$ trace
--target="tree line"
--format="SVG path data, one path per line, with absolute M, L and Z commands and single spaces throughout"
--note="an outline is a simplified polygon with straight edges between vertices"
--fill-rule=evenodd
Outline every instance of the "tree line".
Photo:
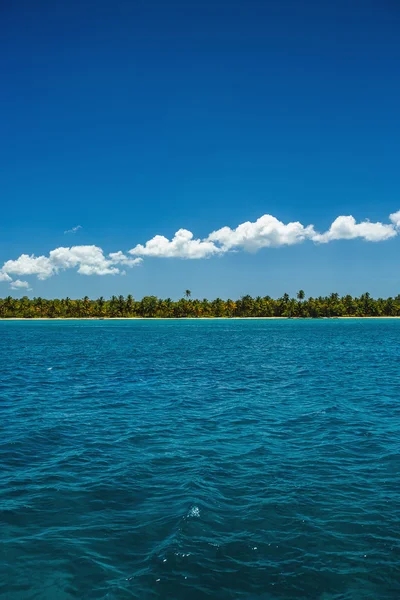
M 38 297 L 31 299 L 26 296 L 17 299 L 10 296 L 0 300 L 0 318 L 18 318 L 113 318 L 134 317 L 154 318 L 249 317 L 325 318 L 339 317 L 400 316 L 400 296 L 373 299 L 368 292 L 354 298 L 350 295 L 340 296 L 336 293 L 324 296 L 306 298 L 303 289 L 294 298 L 286 294 L 276 300 L 267 295 L 254 297 L 247 295 L 237 300 L 217 298 L 213 300 L 202 299 L 192 299 L 190 290 L 186 290 L 184 297 L 176 301 L 169 299 L 161 299 L 155 296 L 146 296 L 139 300 L 135 300 L 132 295 L 125 296 L 112 296 L 109 300 L 102 297 L 93 300 L 86 296 L 82 299 L 45 299 Z

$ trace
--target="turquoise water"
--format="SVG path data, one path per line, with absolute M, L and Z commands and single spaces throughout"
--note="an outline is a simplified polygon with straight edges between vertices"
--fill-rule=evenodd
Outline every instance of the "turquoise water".
M 0 518 L 0 597 L 8 600 L 153 599 L 376 600 L 400 598 L 400 320 L 258 321 L 249 320 L 181 321 L 137 321 L 0 322 Z

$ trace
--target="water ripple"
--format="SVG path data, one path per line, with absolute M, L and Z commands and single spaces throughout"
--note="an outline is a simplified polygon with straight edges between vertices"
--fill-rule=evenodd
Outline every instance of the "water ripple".
M 260 321 L 0 322 L 0 393 L 2 413 L 0 444 L 0 512 L 1 524 L 0 597 L 9 600 L 101 600 L 150 599 L 341 600 L 396 599 L 400 597 L 399 356 L 400 320 Z

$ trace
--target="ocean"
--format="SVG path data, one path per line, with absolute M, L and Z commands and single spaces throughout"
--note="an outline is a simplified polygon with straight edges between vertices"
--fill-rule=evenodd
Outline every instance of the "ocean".
M 400 319 L 328 320 L 198 320 L 0 321 L 0 597 L 9 600 L 245 599 L 250 600 L 398 600 L 400 592 Z

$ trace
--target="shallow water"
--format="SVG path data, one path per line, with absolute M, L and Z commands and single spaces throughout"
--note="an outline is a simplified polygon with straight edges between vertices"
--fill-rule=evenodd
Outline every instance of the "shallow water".
M 400 352 L 400 320 L 256 321 L 249 320 L 162 321 L 92 321 L 0 322 L 0 597 L 9 600 L 132 599 L 190 599 L 337 600 L 396 599 L 400 598 Z

